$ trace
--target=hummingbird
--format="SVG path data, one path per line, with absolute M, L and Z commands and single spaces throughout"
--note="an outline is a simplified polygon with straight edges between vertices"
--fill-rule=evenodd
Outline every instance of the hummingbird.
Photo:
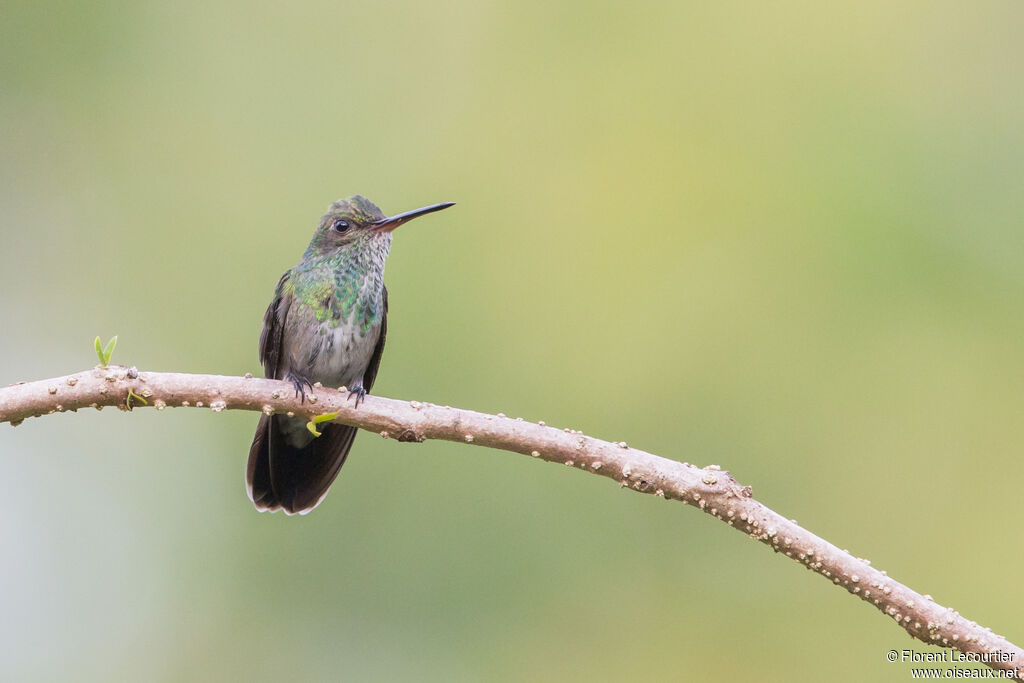
M 346 387 L 357 408 L 376 379 L 386 337 L 389 294 L 382 280 L 394 230 L 409 220 L 453 206 L 453 202 L 435 204 L 388 217 L 364 196 L 356 195 L 333 202 L 322 218 L 300 262 L 282 275 L 266 312 L 259 341 L 259 357 L 267 378 L 289 380 L 303 401 L 315 382 L 334 388 Z M 260 512 L 282 509 L 288 515 L 308 513 L 322 501 L 346 459 L 358 428 L 335 423 L 323 425 L 318 438 L 306 428 L 306 418 L 281 415 L 262 415 L 250 449 L 246 477 L 248 495 Z

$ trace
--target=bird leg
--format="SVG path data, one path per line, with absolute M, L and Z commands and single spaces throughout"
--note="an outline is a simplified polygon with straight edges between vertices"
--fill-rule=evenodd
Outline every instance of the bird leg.
M 301 396 L 301 402 L 304 403 L 306 398 L 305 387 L 308 387 L 312 392 L 313 386 L 308 378 L 289 372 L 287 377 L 292 383 L 295 388 L 295 396 L 297 397 Z
M 351 389 L 347 398 L 351 399 L 355 395 L 355 407 L 359 408 L 358 407 L 360 403 L 365 400 L 365 396 L 367 393 L 365 389 L 362 385 L 362 383 L 360 383 Z

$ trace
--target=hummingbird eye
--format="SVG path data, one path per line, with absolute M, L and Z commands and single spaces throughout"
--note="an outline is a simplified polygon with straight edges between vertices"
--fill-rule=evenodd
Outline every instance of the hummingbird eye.
M 347 231 L 350 227 L 349 223 L 343 219 L 335 220 L 332 227 L 336 232 L 343 233 Z

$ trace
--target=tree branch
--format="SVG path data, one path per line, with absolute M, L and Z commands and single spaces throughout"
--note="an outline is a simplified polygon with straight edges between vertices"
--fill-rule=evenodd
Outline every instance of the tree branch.
M 308 417 L 337 412 L 334 421 L 353 425 L 399 441 L 414 442 L 437 439 L 467 443 L 519 453 L 613 479 L 624 487 L 689 504 L 790 558 L 879 609 L 915 638 L 928 644 L 955 649 L 994 669 L 1015 670 L 1024 676 L 1024 650 L 948 608 L 894 580 L 881 571 L 820 538 L 753 499 L 751 490 L 715 465 L 700 468 L 628 447 L 624 442 L 610 443 L 577 432 L 505 417 L 411 401 L 402 401 L 369 395 L 357 410 L 344 391 L 315 386 L 302 403 L 289 382 L 243 377 L 138 371 L 121 366 L 99 367 L 59 378 L 0 387 L 0 421 L 18 425 L 26 418 L 93 407 L 115 406 L 126 411 L 146 404 L 160 410 L 169 407 L 254 410 Z

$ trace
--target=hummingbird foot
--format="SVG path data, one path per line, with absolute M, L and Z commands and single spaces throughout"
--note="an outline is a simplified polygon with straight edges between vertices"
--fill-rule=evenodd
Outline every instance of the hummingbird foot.
M 312 392 L 313 386 L 309 379 L 289 373 L 287 377 L 292 383 L 295 388 L 295 396 L 297 397 L 301 396 L 301 402 L 305 403 L 306 396 L 305 387 L 308 387 Z
M 355 407 L 359 408 L 358 407 L 360 403 L 365 400 L 365 396 L 367 393 L 365 389 L 362 385 L 360 385 L 350 390 L 348 398 L 350 399 L 355 395 Z

